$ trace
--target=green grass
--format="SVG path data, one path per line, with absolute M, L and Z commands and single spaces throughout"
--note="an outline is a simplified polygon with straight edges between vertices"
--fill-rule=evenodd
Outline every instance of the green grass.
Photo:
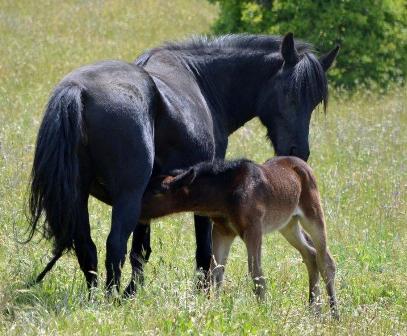
M 178 39 L 195 33 L 208 32 L 217 10 L 203 1 L 134 1 L 129 7 L 126 1 L 70 1 L 65 3 L 0 0 L 0 324 L 0 334 L 189 334 L 199 334 L 362 335 L 407 335 L 407 133 L 406 88 L 395 88 L 385 95 L 361 92 L 351 96 L 341 92 L 333 92 L 327 116 L 320 111 L 313 114 L 311 129 L 311 164 L 318 178 L 327 220 L 330 246 L 338 265 L 337 287 L 342 317 L 339 323 L 332 321 L 326 313 L 320 318 L 311 317 L 306 308 L 307 280 L 305 268 L 298 254 L 277 234 L 268 236 L 265 242 L 263 267 L 267 277 L 268 288 L 267 301 L 259 306 L 253 295 L 247 274 L 245 250 L 241 242 L 234 243 L 226 274 L 226 283 L 220 297 L 209 299 L 194 291 L 194 244 L 192 218 L 189 214 L 157 220 L 153 227 L 153 252 L 150 263 L 146 267 L 146 283 L 134 299 L 115 305 L 105 300 L 102 290 L 89 303 L 82 274 L 73 255 L 65 256 L 41 285 L 28 289 L 25 284 L 41 270 L 49 256 L 50 244 L 43 241 L 22 245 L 16 241 L 16 236 L 21 238 L 25 228 L 24 204 L 35 139 L 43 108 L 54 85 L 69 71 L 81 65 L 108 58 L 132 60 L 144 49 L 170 39 Z M 260 162 L 272 156 L 272 150 L 265 137 L 265 131 L 255 120 L 232 136 L 228 157 L 248 157 Z M 92 232 L 99 250 L 100 274 L 104 279 L 104 247 L 109 228 L 111 209 L 91 199 Z M 128 281 L 130 270 L 126 262 L 123 280 Z

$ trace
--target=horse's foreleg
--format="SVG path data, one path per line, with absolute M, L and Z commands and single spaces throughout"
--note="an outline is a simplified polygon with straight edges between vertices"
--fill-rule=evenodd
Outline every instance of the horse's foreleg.
M 197 269 L 200 274 L 201 279 L 198 283 L 198 288 L 207 288 L 209 284 L 208 279 L 208 274 L 210 266 L 212 254 L 212 240 L 211 236 L 212 228 L 212 223 L 210 218 L 196 215 L 194 217 L 195 224 L 196 246 L 197 244 L 196 253 L 196 263 Z
M 132 274 L 130 282 L 125 290 L 124 294 L 129 297 L 135 294 L 137 288 L 137 284 L 143 284 L 144 282 L 143 266 L 148 260 L 151 253 L 150 236 L 150 225 L 138 223 L 136 227 L 133 232 L 132 245 L 130 256 L 130 260 L 132 268 Z

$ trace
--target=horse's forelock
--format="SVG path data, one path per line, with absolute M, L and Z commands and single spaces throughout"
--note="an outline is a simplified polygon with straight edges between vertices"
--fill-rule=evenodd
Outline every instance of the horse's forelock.
M 305 52 L 300 60 L 293 69 L 292 80 L 291 87 L 301 104 L 305 104 L 312 105 L 322 103 L 325 111 L 328 101 L 328 89 L 326 76 L 324 71 L 318 60 L 314 54 L 310 52 Z

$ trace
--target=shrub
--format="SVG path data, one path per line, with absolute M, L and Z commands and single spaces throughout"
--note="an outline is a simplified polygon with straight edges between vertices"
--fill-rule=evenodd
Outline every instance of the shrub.
M 402 0 L 360 0 L 356 1 L 348 0 L 265 0 L 261 1 L 233 0 L 208 0 L 219 4 L 220 14 L 213 27 L 214 33 L 231 33 L 240 32 L 278 34 L 284 34 L 289 31 L 294 32 L 295 36 L 313 43 L 318 51 L 326 52 L 336 44 L 341 44 L 341 50 L 335 67 L 330 72 L 329 76 L 335 85 L 351 88 L 359 84 L 386 86 L 392 82 L 399 80 L 405 80 L 407 65 L 407 8 Z

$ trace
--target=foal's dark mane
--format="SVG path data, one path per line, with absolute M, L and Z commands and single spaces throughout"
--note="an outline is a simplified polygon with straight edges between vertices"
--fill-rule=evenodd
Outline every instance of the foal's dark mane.
M 187 40 L 175 42 L 168 42 L 159 47 L 151 49 L 142 54 L 135 60 L 135 64 L 142 66 L 146 65 L 150 58 L 155 54 L 163 51 L 170 52 L 174 58 L 181 59 L 185 65 L 186 69 L 190 70 L 196 67 L 195 62 L 197 58 L 214 57 L 214 55 L 229 55 L 231 60 L 235 59 L 239 57 L 258 55 L 272 55 L 275 60 L 281 60 L 279 53 L 283 37 L 278 36 L 240 34 L 230 34 L 217 37 L 199 36 L 195 36 Z M 313 106 L 317 103 L 322 102 L 325 110 L 328 102 L 328 90 L 326 76 L 323 69 L 314 53 L 313 46 L 309 43 L 299 40 L 295 40 L 295 46 L 301 60 L 294 67 L 291 79 L 290 88 L 301 104 Z M 191 71 L 195 76 L 197 72 Z
M 231 172 L 241 167 L 246 164 L 253 164 L 253 161 L 246 159 L 238 159 L 234 160 L 215 160 L 212 162 L 201 162 L 189 168 L 194 170 L 196 177 L 203 176 L 208 176 L 215 177 L 220 175 L 224 175 L 226 173 Z

